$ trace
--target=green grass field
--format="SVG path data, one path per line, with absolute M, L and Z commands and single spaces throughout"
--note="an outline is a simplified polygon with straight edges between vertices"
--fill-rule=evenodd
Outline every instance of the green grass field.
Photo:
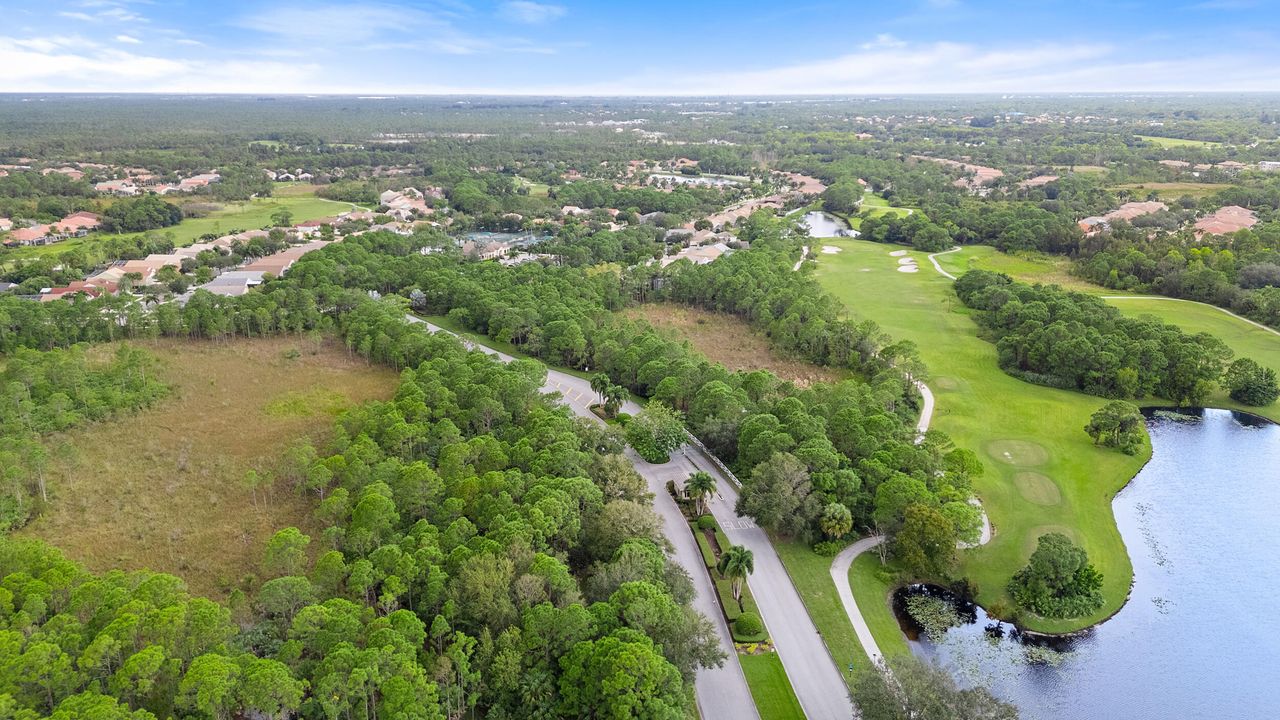
M 771 652 L 757 655 L 740 655 L 739 658 L 759 714 L 762 720 L 804 720 L 805 716 L 786 675 L 778 654 Z
M 898 261 L 887 253 L 898 248 L 853 240 L 829 241 L 844 249 L 840 254 L 820 256 L 816 277 L 856 315 L 875 320 L 895 338 L 914 341 L 934 377 L 929 382 L 937 397 L 934 427 L 948 433 L 958 445 L 976 451 L 987 471 L 975 484 L 997 533 L 989 545 L 964 552 L 957 572 L 978 584 L 978 600 L 988 609 L 998 602 L 1009 604 L 1005 587 L 1011 575 L 1024 565 L 1041 534 L 1057 531 L 1070 535 L 1087 549 L 1094 564 L 1104 574 L 1105 607 L 1089 617 L 1066 621 L 1023 617 L 1025 626 L 1046 632 L 1064 632 L 1087 626 L 1115 612 L 1125 600 L 1133 571 L 1111 513 L 1110 499 L 1143 465 L 1145 454 L 1134 457 L 1094 447 L 1083 430 L 1091 414 L 1105 402 L 1100 398 L 1028 384 L 1005 374 L 997 366 L 995 346 L 979 338 L 968 309 L 954 296 L 950 281 L 933 270 L 924 253 L 911 252 L 921 269 L 916 273 L 897 272 Z M 1059 502 L 1047 505 L 1024 498 L 1015 479 L 1021 472 L 1044 476 L 1058 491 Z M 966 258 L 942 257 L 953 267 L 967 264 Z
M 516 176 L 515 179 L 518 187 L 524 187 L 528 188 L 530 197 L 548 197 L 549 191 L 549 184 L 535 182 L 521 176 Z
M 1196 199 L 1201 199 L 1235 186 L 1218 183 L 1171 182 L 1147 182 L 1143 183 L 1129 183 L 1117 185 L 1111 188 L 1113 191 L 1128 190 L 1138 199 L 1144 199 L 1148 193 L 1155 192 L 1162 201 L 1169 202 L 1175 201 L 1184 196 L 1189 196 Z
M 1214 147 L 1222 145 L 1222 143 L 1217 142 L 1155 136 L 1141 135 L 1134 136 L 1163 148 L 1192 147 Z
M 1236 357 L 1249 357 L 1280 373 L 1280 336 L 1208 305 L 1192 302 L 1151 296 L 1145 299 L 1107 299 L 1109 303 L 1130 316 L 1152 315 L 1189 333 L 1207 332 L 1219 338 L 1233 350 Z M 988 246 L 967 246 L 962 251 L 938 257 L 940 264 L 952 274 L 959 275 L 969 269 L 983 269 L 1002 272 L 1024 282 L 1054 283 L 1078 291 L 1101 296 L 1129 295 L 1093 284 L 1069 274 L 1070 260 L 1064 257 L 1039 254 L 1006 255 Z M 1225 392 L 1220 390 L 1210 395 L 1207 402 L 1210 406 L 1244 410 L 1280 422 L 1280 402 L 1261 408 L 1243 406 L 1230 399 Z

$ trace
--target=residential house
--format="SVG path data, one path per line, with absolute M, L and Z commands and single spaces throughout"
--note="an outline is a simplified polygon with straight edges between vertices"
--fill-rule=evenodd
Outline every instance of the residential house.
M 1232 233 L 1254 226 L 1258 221 L 1257 216 L 1252 210 L 1239 206 L 1231 205 L 1219 209 L 1213 213 L 1196 221 L 1194 228 L 1197 236 L 1210 235 L 1223 235 Z
M 39 298 L 41 302 L 48 302 L 61 299 L 69 299 L 79 294 L 83 294 L 93 298 L 99 297 L 105 294 L 115 294 L 119 286 L 114 282 L 93 279 L 82 281 L 73 281 L 64 287 L 46 288 L 41 291 Z
M 44 224 L 12 230 L 4 245 L 16 246 L 46 245 L 56 241 L 55 235 L 50 231 L 49 226 Z
M 82 237 L 101 226 L 100 218 L 96 214 L 85 211 L 81 211 L 68 216 L 50 225 L 50 231 L 63 237 Z
M 140 192 L 140 188 L 131 180 L 127 179 L 121 179 L 117 180 L 110 180 L 97 183 L 93 186 L 97 192 L 123 196 L 131 196 L 136 195 Z
M 10 218 L 0 217 L 0 232 L 6 232 L 12 230 L 13 226 L 13 222 Z

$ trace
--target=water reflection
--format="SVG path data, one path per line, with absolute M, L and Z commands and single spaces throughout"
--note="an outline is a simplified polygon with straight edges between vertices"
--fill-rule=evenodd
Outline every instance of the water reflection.
M 1113 619 L 1076 637 L 1051 641 L 1028 638 L 1009 625 L 990 619 L 980 606 L 958 602 L 965 624 L 948 632 L 940 644 L 912 638 L 915 653 L 938 659 L 963 683 L 986 683 L 996 695 L 1018 704 L 1024 717 L 1050 719 L 1132 718 L 1136 719 L 1269 717 L 1280 702 L 1280 620 L 1276 599 L 1280 584 L 1280 524 L 1275 513 L 1280 504 L 1280 426 L 1246 415 L 1220 410 L 1204 410 L 1181 416 L 1149 415 L 1155 457 L 1113 501 L 1115 517 L 1134 564 L 1135 581 L 1129 602 Z M 1043 662 L 1043 653 L 1031 651 L 1035 663 L 1027 663 L 1028 648 L 1046 646 L 1063 653 L 1057 665 Z M 941 589 L 917 587 L 898 593 L 896 607 L 911 593 L 946 594 Z M 915 629 L 907 621 L 903 627 L 911 637 Z
M 814 238 L 850 237 L 857 236 L 842 219 L 825 212 L 817 211 L 806 213 L 801 220 L 808 227 L 810 236 Z

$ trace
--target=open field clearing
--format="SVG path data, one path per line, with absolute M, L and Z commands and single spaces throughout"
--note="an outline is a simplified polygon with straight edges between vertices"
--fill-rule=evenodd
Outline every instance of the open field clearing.
M 1147 182 L 1122 184 L 1113 187 L 1112 191 L 1129 190 L 1136 199 L 1145 199 L 1149 193 L 1155 192 L 1161 201 L 1170 202 L 1175 201 L 1184 196 L 1189 196 L 1198 200 L 1235 186 L 1217 183 L 1173 182 Z
M 1165 137 L 1141 135 L 1134 136 L 1162 148 L 1191 147 L 1216 147 L 1223 144 L 1218 142 Z
M 957 574 L 971 578 L 979 587 L 978 598 L 985 608 L 1009 602 L 1004 589 L 1010 576 L 1024 565 L 1040 533 L 1069 526 L 1105 579 L 1106 606 L 1089 617 L 1068 621 L 1024 618 L 1032 629 L 1064 632 L 1096 622 L 1122 606 L 1133 571 L 1110 510 L 1110 498 L 1129 480 L 1145 460 L 1145 454 L 1134 457 L 1094 447 L 1083 429 L 1092 413 L 1106 402 L 1100 398 L 1028 384 L 1005 374 L 997 365 L 995 346 L 979 338 L 970 313 L 954 295 L 950 280 L 933 271 L 925 253 L 910 252 L 924 271 L 914 274 L 896 273 L 897 259 L 888 255 L 899 248 L 842 238 L 831 242 L 844 248 L 840 254 L 819 256 L 817 278 L 860 317 L 876 320 L 895 338 L 915 341 L 932 374 L 929 383 L 938 398 L 933 425 L 951 436 L 958 446 L 977 451 L 987 471 L 975 484 L 996 531 L 990 544 L 963 552 Z M 1060 502 L 1050 506 L 1025 500 L 1013 478 L 1031 470 L 1051 479 L 1060 494 Z M 966 264 L 950 255 L 937 258 L 942 262 Z
M 677 337 L 687 340 L 692 347 L 710 359 L 732 370 L 770 370 L 783 379 L 804 387 L 815 382 L 836 382 L 850 377 L 850 372 L 819 366 L 789 358 L 771 347 L 766 337 L 738 317 L 667 303 L 652 303 L 628 309 L 623 314 L 632 319 L 644 319 L 658 329 L 672 332 Z
M 49 485 L 52 493 L 50 510 L 18 534 L 38 537 L 62 548 L 72 558 L 97 571 L 147 568 L 184 577 L 194 593 L 221 598 L 247 575 L 255 574 L 267 539 L 279 528 L 297 526 L 317 540 L 321 530 L 310 517 L 312 503 L 284 486 L 253 492 L 242 483 L 247 470 L 269 471 L 276 467 L 285 451 L 298 437 L 327 438 L 339 411 L 363 401 L 392 396 L 399 375 L 351 356 L 337 341 L 315 342 L 298 338 L 273 338 L 222 343 L 163 341 L 139 343 L 160 358 L 171 395 L 149 410 L 50 437 Z

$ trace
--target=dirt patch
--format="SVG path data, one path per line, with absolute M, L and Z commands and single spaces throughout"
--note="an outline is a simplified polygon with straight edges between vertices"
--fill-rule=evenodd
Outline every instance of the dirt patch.
M 1048 459 L 1048 451 L 1041 445 L 1033 441 L 1023 440 L 1006 440 L 994 440 L 986 445 L 986 449 L 989 455 L 998 461 L 1017 466 L 1036 466 L 1044 464 Z
M 1029 502 L 1039 505 L 1047 506 L 1058 505 L 1061 501 L 1060 490 L 1050 478 L 1037 472 L 1025 471 L 1016 474 L 1013 479 L 1014 483 L 1022 497 Z
M 623 313 L 629 318 L 646 320 L 656 328 L 673 333 L 689 342 L 692 347 L 710 359 L 732 370 L 752 371 L 761 369 L 772 371 L 782 379 L 791 381 L 802 387 L 817 382 L 835 382 L 851 377 L 850 372 L 819 366 L 789 358 L 771 348 L 766 336 L 756 331 L 747 323 L 731 315 L 706 311 L 668 303 L 652 303 L 628 309 Z
M 318 542 L 321 529 L 311 518 L 312 501 L 281 487 L 253 492 L 242 483 L 248 469 L 266 471 L 276 468 L 283 451 L 301 436 L 323 439 L 331 433 L 336 412 L 369 399 L 391 397 L 398 382 L 397 374 L 354 357 L 338 342 L 317 343 L 295 337 L 217 343 L 169 341 L 139 343 L 162 360 L 164 380 L 173 388 L 170 396 L 151 409 L 50 438 L 51 509 L 19 534 L 41 537 L 95 571 L 148 569 L 176 574 L 187 581 L 193 592 L 220 599 L 248 574 L 256 573 L 266 540 L 278 529 L 296 525 Z

